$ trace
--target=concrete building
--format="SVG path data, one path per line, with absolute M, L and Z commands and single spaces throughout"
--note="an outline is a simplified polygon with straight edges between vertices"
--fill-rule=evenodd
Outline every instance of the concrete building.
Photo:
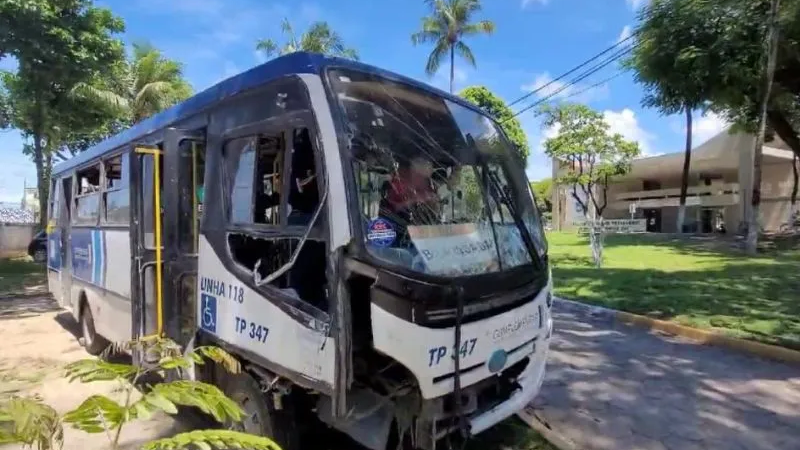
M 39 208 L 39 204 L 38 200 L 39 196 L 37 186 L 29 187 L 26 182 L 23 188 L 23 196 L 21 202 L 21 207 L 32 212 L 36 212 Z
M 754 151 L 754 135 L 742 133 L 732 133 L 726 130 L 693 149 L 692 153 L 684 232 L 708 233 L 724 230 L 730 233 L 736 233 L 751 206 Z M 679 152 L 635 160 L 629 173 L 612 181 L 607 192 L 608 205 L 603 215 L 604 219 L 645 219 L 647 232 L 677 232 L 677 219 L 684 153 Z M 791 210 L 790 198 L 793 185 L 793 152 L 776 137 L 763 147 L 760 220 L 764 232 L 777 231 L 789 221 Z M 566 229 L 582 219 L 582 214 L 568 187 L 560 186 L 553 189 L 553 219 L 555 229 Z M 554 165 L 553 174 L 556 178 L 559 168 Z

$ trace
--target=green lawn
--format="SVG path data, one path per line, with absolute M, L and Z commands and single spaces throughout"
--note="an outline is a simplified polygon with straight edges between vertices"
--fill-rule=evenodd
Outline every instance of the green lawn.
M 603 269 L 594 269 L 587 240 L 573 233 L 554 233 L 548 234 L 555 289 L 558 295 L 583 302 L 673 321 L 686 325 L 720 331 L 736 336 L 800 349 L 800 241 L 767 241 L 765 250 L 757 257 L 747 257 L 731 241 L 703 238 L 678 238 L 655 235 L 610 235 L 606 237 Z
M 557 450 L 554 446 L 548 442 L 540 435 L 521 420 L 514 416 L 480 434 L 468 442 L 465 450 Z
M 26 288 L 38 285 L 45 283 L 45 275 L 44 266 L 33 262 L 27 257 L 20 257 L 16 258 L 0 258 L 0 297 L 17 295 L 23 293 Z

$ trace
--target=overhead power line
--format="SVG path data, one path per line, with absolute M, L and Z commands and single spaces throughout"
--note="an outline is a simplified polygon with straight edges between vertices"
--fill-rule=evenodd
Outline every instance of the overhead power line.
M 555 83 L 575 72 L 623 44 L 633 38 L 636 33 L 632 33 L 631 35 L 621 40 L 585 61 L 584 62 L 554 79 L 543 85 L 524 95 L 510 103 L 507 105 L 510 107 L 534 95 Z
M 570 81 L 562 86 L 558 89 L 537 101 L 523 108 L 515 113 L 509 118 L 506 120 L 510 120 L 531 109 L 555 97 L 565 90 L 575 85 L 581 81 L 596 73 L 613 62 L 617 61 L 633 50 L 634 46 L 629 46 L 616 52 L 599 63 L 586 70 Z M 609 80 L 621 75 L 621 72 L 609 78 Z M 587 90 L 592 87 L 585 89 Z
M 633 31 L 630 35 L 620 40 L 582 63 L 543 85 L 524 95 L 508 104 L 509 107 L 514 105 L 538 93 L 557 82 L 570 75 L 618 47 L 634 38 L 640 33 L 640 28 Z M 616 57 L 613 55 L 598 66 L 587 70 L 573 80 L 567 83 L 554 93 L 528 106 L 513 114 L 512 118 L 552 98 L 563 90 L 573 86 L 578 82 L 595 73 L 602 68 L 615 61 L 631 51 L 640 44 L 636 43 L 627 47 L 620 52 L 617 52 Z M 685 3 L 678 5 L 678 9 L 687 8 L 691 6 L 691 2 L 687 0 Z M 644 20 L 645 16 L 651 11 L 650 7 L 646 7 L 639 19 Z M 618 77 L 623 72 L 620 72 L 609 78 L 609 80 Z M 602 82 L 582 91 L 584 92 L 604 82 Z M 571 97 L 578 94 L 568 96 Z

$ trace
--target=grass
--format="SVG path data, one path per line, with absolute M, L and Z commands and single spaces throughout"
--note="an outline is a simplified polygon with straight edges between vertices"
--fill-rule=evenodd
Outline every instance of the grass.
M 17 295 L 23 292 L 27 288 L 45 283 L 45 272 L 43 264 L 34 263 L 29 257 L 17 257 L 15 258 L 0 258 L 0 297 Z
M 730 240 L 707 238 L 671 237 L 667 235 L 608 235 L 605 240 L 603 268 L 594 268 L 587 239 L 572 233 L 554 233 L 548 235 L 555 289 L 558 295 L 587 303 L 677 322 L 685 325 L 713 330 L 748 339 L 800 349 L 800 244 L 797 240 L 767 241 L 764 250 L 756 257 L 747 256 Z
M 512 417 L 502 422 L 478 435 L 467 443 L 465 450 L 556 450 L 556 448 L 535 431 L 516 417 Z

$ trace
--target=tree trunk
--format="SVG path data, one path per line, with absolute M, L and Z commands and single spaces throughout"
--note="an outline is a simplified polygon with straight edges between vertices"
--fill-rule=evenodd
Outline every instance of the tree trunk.
M 46 229 L 48 221 L 48 208 L 49 176 L 44 155 L 44 149 L 42 143 L 43 138 L 40 132 L 35 132 L 33 135 L 34 142 L 33 151 L 33 158 L 36 170 L 38 195 L 39 199 L 39 225 L 41 229 Z
M 588 231 L 589 233 L 590 247 L 592 254 L 594 264 L 596 268 L 601 268 L 603 261 L 603 244 L 602 233 L 604 232 L 603 228 L 602 217 L 595 219 L 589 218 L 587 213 L 587 221 L 589 224 Z
M 747 229 L 746 250 L 751 255 L 757 254 L 758 236 L 760 230 L 759 221 L 760 191 L 762 174 L 761 173 L 761 164 L 766 127 L 766 123 L 769 101 L 776 64 L 778 43 L 778 32 L 777 19 L 779 0 L 772 0 L 770 9 L 766 45 L 767 60 L 763 78 L 762 96 L 758 120 L 759 124 L 758 132 L 755 139 L 752 199 Z
M 685 219 L 686 205 L 691 157 L 692 143 L 692 109 L 688 105 L 685 109 L 686 117 L 686 136 L 685 153 L 682 174 L 681 186 L 678 212 L 676 225 L 678 233 L 683 233 Z
M 450 67 L 449 90 L 452 95 L 454 91 L 454 48 L 455 44 L 451 42 L 450 49 Z

